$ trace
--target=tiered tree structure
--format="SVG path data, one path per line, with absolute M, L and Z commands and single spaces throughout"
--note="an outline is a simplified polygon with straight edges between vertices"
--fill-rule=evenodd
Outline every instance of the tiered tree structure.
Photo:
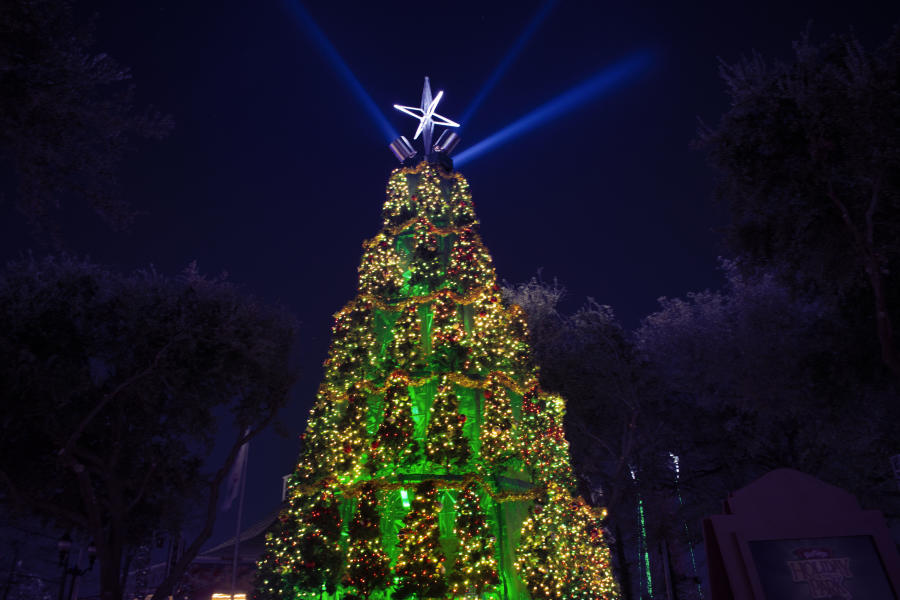
M 606 600 L 618 597 L 600 524 L 601 515 L 573 496 L 573 477 L 563 427 L 564 400 L 540 390 L 526 338 L 526 324 L 521 309 L 503 303 L 489 255 L 476 232 L 477 222 L 467 182 L 461 175 L 429 162 L 395 170 L 389 179 L 381 232 L 364 244 L 357 297 L 335 315 L 332 344 L 323 381 L 309 419 L 302 453 L 289 484 L 289 504 L 268 536 L 255 596 L 258 600 L 386 599 Z

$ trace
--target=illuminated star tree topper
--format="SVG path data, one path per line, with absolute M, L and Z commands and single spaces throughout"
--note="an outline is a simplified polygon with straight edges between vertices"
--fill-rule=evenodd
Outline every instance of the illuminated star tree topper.
M 394 108 L 412 117 L 419 119 L 419 124 L 413 139 L 418 139 L 419 135 L 423 135 L 423 141 L 426 154 L 430 153 L 434 127 L 436 125 L 448 127 L 459 127 L 459 124 L 435 112 L 437 106 L 443 95 L 443 91 L 439 91 L 433 99 L 429 79 L 426 75 L 424 83 L 420 107 L 403 106 L 395 104 Z

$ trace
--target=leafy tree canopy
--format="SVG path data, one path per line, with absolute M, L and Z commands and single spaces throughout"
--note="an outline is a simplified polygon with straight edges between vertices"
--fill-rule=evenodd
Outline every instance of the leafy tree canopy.
M 723 496 L 771 470 L 785 466 L 809 473 L 855 493 L 865 505 L 883 509 L 891 518 L 900 516 L 889 457 L 898 452 L 898 410 L 890 381 L 873 381 L 861 376 L 857 348 L 860 336 L 829 304 L 816 297 L 801 298 L 771 272 L 742 273 L 734 263 L 724 262 L 727 283 L 722 291 L 689 294 L 686 299 L 661 299 L 661 310 L 645 318 L 635 335 L 637 346 L 666 385 L 669 403 L 679 418 L 672 423 L 676 436 L 670 443 L 681 459 L 681 486 L 701 513 L 715 512 Z
M 867 52 L 853 35 L 832 38 L 821 44 L 813 44 L 807 35 L 794 45 L 794 61 L 768 63 L 758 54 L 732 65 L 722 63 L 721 73 L 733 102 L 716 127 L 702 126 L 698 141 L 721 174 L 719 194 L 729 205 L 732 219 L 727 236 L 735 253 L 754 266 L 779 267 L 794 288 L 829 295 L 852 311 L 863 307 L 866 327 L 876 333 L 883 363 L 900 379 L 900 360 L 892 329 L 898 318 L 900 251 L 900 76 L 900 28 L 876 51 Z
M 295 320 L 283 310 L 261 305 L 224 281 L 204 278 L 193 264 L 174 280 L 148 269 L 124 276 L 84 261 L 65 256 L 40 260 L 29 258 L 9 263 L 0 277 L 0 436 L 0 500 L 93 537 L 97 546 L 103 599 L 121 598 L 126 550 L 145 541 L 152 529 L 177 528 L 187 508 L 199 505 L 206 512 L 201 533 L 188 547 L 169 579 L 157 593 L 162 598 L 212 532 L 219 489 L 244 442 L 265 428 L 284 404 L 294 375 L 287 361 L 295 331 Z M 218 430 L 217 415 L 229 414 L 237 431 L 225 463 L 210 473 L 205 463 Z
M 75 22 L 71 0 L 9 0 L 0 3 L 0 159 L 13 167 L 18 179 L 18 208 L 41 235 L 57 236 L 59 224 L 53 213 L 64 203 L 78 199 L 87 203 L 91 209 L 114 229 L 128 227 L 135 215 L 134 209 L 116 194 L 116 170 L 134 138 L 162 138 L 172 129 L 171 119 L 148 109 L 138 110 L 133 105 L 130 71 L 106 54 L 91 51 L 90 27 L 81 27 Z

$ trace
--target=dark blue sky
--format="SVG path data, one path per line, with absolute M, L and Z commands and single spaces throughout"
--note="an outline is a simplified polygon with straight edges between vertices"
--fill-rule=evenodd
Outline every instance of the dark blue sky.
M 396 164 L 378 127 L 294 17 L 285 0 L 206 2 L 84 2 L 99 13 L 97 47 L 133 69 L 139 105 L 151 103 L 176 119 L 175 132 L 164 142 L 141 144 L 122 172 L 122 192 L 145 214 L 128 234 L 112 234 L 93 218 L 74 212 L 66 234 L 73 250 L 124 270 L 149 265 L 173 274 L 195 259 L 205 273 L 226 272 L 248 292 L 287 305 L 302 320 L 297 357 L 303 371 L 283 420 L 292 437 L 268 436 L 251 447 L 246 522 L 253 522 L 277 505 L 281 475 L 290 472 L 327 349 L 332 314 L 354 296 L 361 241 L 377 233 L 387 177 Z M 466 164 L 462 171 L 471 184 L 482 233 L 502 280 L 524 282 L 542 268 L 544 279 L 556 278 L 568 288 L 573 309 L 587 295 L 611 306 L 629 329 L 656 307 L 656 299 L 717 286 L 718 226 L 724 218 L 711 201 L 713 177 L 701 154 L 688 148 L 700 117 L 714 123 L 728 104 L 717 70 L 717 56 L 732 62 L 756 49 L 769 57 L 790 58 L 791 44 L 812 19 L 814 40 L 853 27 L 868 47 L 887 38 L 900 13 L 894 2 L 645 2 L 611 3 L 560 0 L 462 132 L 464 149 L 633 52 L 650 49 L 655 57 L 650 69 L 616 89 Z M 438 112 L 454 119 L 462 114 L 543 2 L 348 2 L 305 2 L 306 8 L 396 129 L 411 138 L 415 122 L 391 109 L 392 103 L 417 104 L 425 74 L 445 95 Z M 22 231 L 24 222 L 4 203 L 2 252 L 6 258 L 35 245 Z M 221 523 L 214 542 L 229 534 L 231 525 Z

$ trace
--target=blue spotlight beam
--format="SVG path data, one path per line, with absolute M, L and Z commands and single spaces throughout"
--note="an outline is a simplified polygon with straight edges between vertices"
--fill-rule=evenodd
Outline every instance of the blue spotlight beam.
M 546 0 L 516 40 L 507 53 L 460 118 L 460 122 L 464 125 L 469 121 L 477 109 L 507 70 L 555 5 L 558 0 Z
M 639 74 L 650 66 L 653 56 L 649 49 L 631 55 L 597 73 L 563 94 L 539 107 L 518 120 L 475 144 L 454 157 L 454 163 L 459 166 L 495 147 L 527 132 L 559 116 L 584 104 L 602 94 L 609 92 L 616 86 Z
M 298 0 L 285 0 L 284 4 L 289 11 L 304 31 L 314 42 L 328 61 L 334 68 L 344 83 L 360 102 L 365 110 L 374 121 L 384 136 L 388 143 L 399 137 L 396 131 L 391 125 L 335 48 L 315 22 L 310 14 Z

